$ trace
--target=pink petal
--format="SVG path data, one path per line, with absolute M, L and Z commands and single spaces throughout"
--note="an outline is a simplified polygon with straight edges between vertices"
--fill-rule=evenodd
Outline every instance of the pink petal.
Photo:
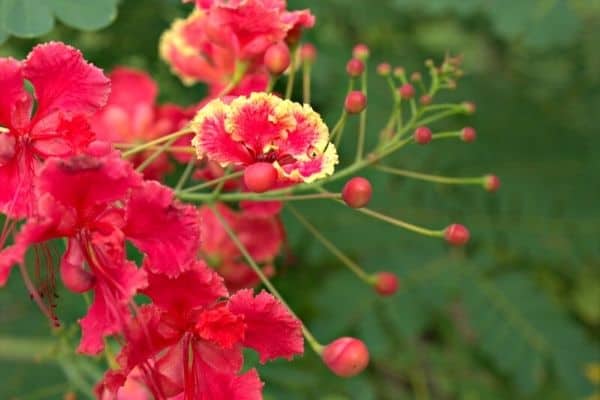
M 154 304 L 162 309 L 167 311 L 175 316 L 180 316 L 184 321 L 186 315 L 193 309 L 211 304 L 221 297 L 225 297 L 228 293 L 220 276 L 201 261 L 193 261 L 186 271 L 174 278 L 170 278 L 164 274 L 148 273 L 148 287 L 142 291 L 151 298 Z
M 281 224 L 277 218 L 273 217 L 261 217 L 247 211 L 241 214 L 238 220 L 235 228 L 238 236 L 254 260 L 260 263 L 270 261 L 279 253 L 283 240 L 284 235 Z
M 24 84 L 22 66 L 21 62 L 11 58 L 0 58 L 0 93 L 3 93 L 0 97 L 0 127 L 9 128 L 23 128 L 28 121 L 31 102 L 31 98 L 25 89 Z
M 35 47 L 24 62 L 24 77 L 33 84 L 38 105 L 35 117 L 38 121 L 55 112 L 59 111 L 70 114 L 91 114 L 103 106 L 106 102 L 110 89 L 110 83 L 101 70 L 85 61 L 80 51 L 74 48 L 59 42 L 50 42 Z
M 194 399 L 203 400 L 262 400 L 262 389 L 263 383 L 261 382 L 257 372 L 253 369 L 240 376 L 234 374 L 222 373 L 221 371 L 199 366 L 195 365 L 196 373 L 200 382 L 200 386 L 196 391 Z
M 183 204 L 176 200 L 171 189 L 155 181 L 146 181 L 139 187 L 133 190 L 127 206 L 126 224 L 123 231 L 133 244 L 148 255 L 149 261 L 148 267 L 155 273 L 163 273 L 170 276 L 177 276 L 180 272 L 184 271 L 190 260 L 194 258 L 200 245 L 200 228 L 199 219 L 196 209 L 192 206 Z
M 230 299 L 229 308 L 234 313 L 244 315 L 244 320 L 247 326 L 246 332 L 243 344 L 248 347 L 252 348 L 258 352 L 262 363 L 278 357 L 290 359 L 295 355 L 302 354 L 304 350 L 304 345 L 301 328 L 301 323 L 288 309 L 269 294 L 263 291 L 254 298 L 250 289 L 237 291 Z
M 0 212 L 4 213 L 13 218 L 19 218 L 31 215 L 35 207 L 34 179 L 35 173 L 39 167 L 40 162 L 33 157 L 33 153 L 27 148 L 21 145 L 15 143 L 14 139 L 6 134 L 0 134 L 0 145 L 4 154 L 0 163 L 0 208 Z

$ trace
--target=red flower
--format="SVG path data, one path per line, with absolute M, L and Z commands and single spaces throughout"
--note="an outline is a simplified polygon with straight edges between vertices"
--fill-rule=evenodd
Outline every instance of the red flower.
M 152 140 L 179 129 L 192 118 L 194 113 L 175 105 L 156 106 L 156 99 L 158 90 L 155 82 L 149 75 L 141 71 L 125 67 L 117 67 L 109 75 L 111 82 L 111 92 L 106 106 L 92 118 L 92 126 L 99 138 L 115 143 L 134 144 Z M 148 179 L 158 179 L 171 169 L 167 154 L 163 153 L 149 166 L 144 171 L 144 176 Z M 147 151 L 139 153 L 131 159 L 134 165 L 139 165 L 156 150 L 151 149 Z
M 56 238 L 68 238 L 67 250 L 61 259 L 61 275 L 67 288 L 79 292 L 94 289 L 94 301 L 87 314 L 80 322 L 83 335 L 78 351 L 90 354 L 98 353 L 103 347 L 103 336 L 119 332 L 129 317 L 129 304 L 137 290 L 146 285 L 145 271 L 139 269 L 125 257 L 125 239 L 129 240 L 145 254 L 152 266 L 160 266 L 160 272 L 173 276 L 186 269 L 188 260 L 195 256 L 199 242 L 199 221 L 194 208 L 174 202 L 172 191 L 156 182 L 142 182 L 140 177 L 129 164 L 114 154 L 102 157 L 79 156 L 66 159 L 49 158 L 40 172 L 36 185 L 38 208 L 35 217 L 29 219 L 15 239 L 15 244 L 0 253 L 0 284 L 4 283 L 13 264 L 22 262 L 27 246 Z
M 108 373 L 101 386 L 114 392 L 136 368 L 143 370 L 147 385 L 157 398 L 212 400 L 257 400 L 261 398 L 262 383 L 254 369 L 240 375 L 243 362 L 242 347 L 249 347 L 258 352 L 262 363 L 279 357 L 290 358 L 303 352 L 301 324 L 286 308 L 265 292 L 253 296 L 251 290 L 243 290 L 228 298 L 222 279 L 202 262 L 196 262 L 190 269 L 173 279 L 160 275 L 149 273 L 149 287 L 143 291 L 152 299 L 154 304 L 144 306 L 127 331 L 127 342 L 118 358 L 122 370 Z
M 201 224 L 201 244 L 200 251 L 205 261 L 219 272 L 230 290 L 253 287 L 259 283 L 259 278 L 245 262 L 237 246 L 233 243 L 220 222 L 209 207 L 205 206 L 199 209 Z M 257 263 L 265 265 L 264 269 L 266 273 L 272 271 L 272 264 L 273 260 L 279 252 L 284 238 L 283 227 L 275 216 L 261 216 L 247 211 L 235 212 L 223 204 L 218 204 L 218 210 L 235 232 L 252 257 Z
M 0 153 L 0 210 L 12 217 L 30 216 L 35 206 L 33 180 L 41 165 L 41 161 L 51 156 L 65 157 L 82 152 L 94 138 L 87 122 L 88 117 L 101 107 L 106 101 L 110 88 L 109 82 L 100 69 L 86 62 L 79 51 L 61 43 L 53 42 L 36 46 L 23 62 L 10 58 L 0 58 Z M 34 87 L 34 98 L 25 89 L 25 79 Z M 32 115 L 35 100 L 35 111 Z
M 200 110 L 192 122 L 192 129 L 197 133 L 192 143 L 196 147 L 198 158 L 206 158 L 217 162 L 224 167 L 230 165 L 244 167 L 257 162 L 272 162 L 279 175 L 279 183 L 311 182 L 333 173 L 334 167 L 338 160 L 337 152 L 333 144 L 329 142 L 329 132 L 319 115 L 307 105 L 302 105 L 264 93 L 254 93 L 247 97 L 239 97 L 227 104 L 218 99 L 212 101 Z

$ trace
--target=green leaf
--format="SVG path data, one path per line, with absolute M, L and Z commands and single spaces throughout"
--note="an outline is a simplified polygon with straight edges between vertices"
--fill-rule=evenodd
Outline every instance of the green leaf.
M 47 3 L 42 0 L 0 0 L 0 25 L 7 32 L 20 37 L 36 37 L 48 33 L 54 27 L 54 21 Z
M 49 3 L 56 17 L 65 24 L 81 30 L 96 30 L 107 26 L 116 18 L 117 12 L 117 0 L 51 0 Z

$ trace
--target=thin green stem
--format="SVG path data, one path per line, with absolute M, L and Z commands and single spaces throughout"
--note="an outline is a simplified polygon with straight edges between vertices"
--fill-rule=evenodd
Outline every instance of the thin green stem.
M 298 54 L 296 49 L 292 53 L 290 68 L 285 94 L 285 99 L 291 99 L 293 91 L 294 84 L 296 72 Z
M 485 183 L 485 177 L 448 177 L 421 173 L 419 172 L 406 170 L 377 165 L 373 167 L 378 170 L 392 174 L 426 181 L 444 184 L 469 185 L 472 184 L 480 185 Z
M 464 108 L 460 106 L 458 106 L 455 108 L 440 112 L 429 117 L 418 121 L 419 126 L 420 125 L 426 125 L 449 116 L 464 113 Z
M 367 112 L 369 107 L 367 106 L 361 113 L 359 123 L 359 129 L 357 141 L 357 147 L 355 161 L 359 161 L 363 158 L 364 154 L 364 149 L 366 132 Z M 362 91 L 368 100 L 368 84 L 367 79 L 368 75 L 366 65 L 365 63 L 365 70 L 361 77 L 361 87 Z
M 142 172 L 163 153 L 177 140 L 177 136 L 169 140 L 156 150 L 137 167 L 136 170 L 138 172 Z
M 215 206 L 211 204 L 211 209 L 221 224 L 228 235 L 242 254 L 244 258 L 268 290 L 287 308 L 289 312 L 299 320 L 302 326 L 302 331 L 304 336 L 310 345 L 317 354 L 322 354 L 323 347 L 306 327 L 302 321 L 294 312 L 274 286 L 272 284 L 251 256 L 246 248 L 225 219 Z
M 221 180 L 217 185 L 211 194 L 211 201 L 216 201 L 218 198 L 226 182 L 226 180 Z M 231 175 L 229 172 L 231 171 L 231 167 L 228 167 L 224 172 L 225 175 Z
M 268 196 L 268 197 L 257 195 L 259 196 L 248 198 L 247 196 L 245 199 L 256 201 L 300 201 L 307 200 L 330 199 L 337 199 L 341 198 L 341 195 L 337 193 L 319 193 L 315 194 L 298 195 L 278 196 Z M 180 199 L 188 201 L 210 201 L 216 199 L 212 193 L 208 194 L 198 194 L 182 192 L 177 195 Z M 224 195 L 218 198 L 220 201 L 231 202 L 239 201 L 239 198 L 233 199 L 227 197 Z
M 310 104 L 311 100 L 311 73 L 312 67 L 311 63 L 307 62 L 303 62 L 303 102 L 306 104 Z
M 243 175 L 243 171 L 239 171 L 237 172 L 220 177 L 201 184 L 195 185 L 180 191 L 180 193 L 189 193 L 204 189 L 222 183 L 220 182 L 225 182 L 232 179 L 237 179 Z
M 189 127 L 185 127 L 180 130 L 145 143 L 139 145 L 122 153 L 123 158 L 129 156 L 145 150 L 149 148 L 168 141 L 174 139 L 176 139 L 182 136 L 192 133 Z
M 174 188 L 175 192 L 179 191 L 184 187 L 188 180 L 193 170 L 196 163 L 196 161 L 195 157 L 192 157 L 191 159 L 186 166 L 186 167 L 183 172 Z
M 339 249 L 330 241 L 314 226 L 294 207 L 290 205 L 286 205 L 288 209 L 305 228 L 322 243 L 322 245 L 330 251 L 334 255 L 348 268 L 357 276 L 367 284 L 371 284 L 372 282 L 371 276 L 365 272 L 362 268 Z
M 407 230 L 427 236 L 432 237 L 443 237 L 445 230 L 433 230 L 415 225 L 386 215 L 380 213 L 367 208 L 362 208 L 358 209 L 355 209 L 359 212 L 370 216 L 395 226 L 397 226 Z

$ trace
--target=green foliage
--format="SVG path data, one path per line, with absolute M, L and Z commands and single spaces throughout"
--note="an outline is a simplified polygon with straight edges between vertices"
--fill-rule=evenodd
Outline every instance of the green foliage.
M 116 17 L 118 0 L 0 0 L 0 44 L 10 35 L 28 38 L 41 36 L 51 31 L 54 26 L 55 17 L 66 25 L 83 30 L 96 30 L 108 26 Z
M 287 214 L 283 215 L 295 261 L 279 260 L 280 273 L 274 282 L 323 343 L 345 334 L 363 338 L 372 350 L 373 362 L 364 375 L 346 381 L 334 377 L 310 351 L 296 362 L 259 365 L 267 399 L 560 399 L 583 398 L 593 391 L 583 372 L 588 362 L 599 360 L 600 288 L 600 210 L 596 204 L 600 194 L 596 173 L 600 168 L 596 115 L 600 105 L 600 56 L 596 49 L 600 30 L 600 10 L 592 1 L 383 0 L 379 2 L 336 0 L 289 0 L 290 8 L 311 8 L 318 17 L 317 27 L 307 37 L 319 46 L 313 94 L 315 106 L 331 125 L 337 118 L 347 85 L 344 67 L 352 45 L 359 41 L 369 43 L 373 55 L 370 66 L 385 60 L 413 71 L 429 56 L 439 60 L 447 52 L 464 54 L 466 76 L 456 91 L 439 100 L 468 99 L 478 103 L 474 118 L 457 118 L 432 128 L 451 129 L 471 125 L 478 130 L 478 140 L 471 145 L 450 141 L 425 147 L 409 147 L 385 164 L 424 172 L 454 176 L 474 176 L 492 171 L 501 177 L 504 186 L 493 196 L 476 187 L 447 187 L 364 171 L 374 184 L 373 209 L 436 229 L 458 220 L 470 227 L 474 238 L 466 253 L 450 250 L 442 243 L 393 228 L 332 203 L 302 204 L 299 209 L 321 232 L 369 271 L 390 270 L 401 276 L 401 292 L 383 300 L 348 272 Z M 157 57 L 156 45 L 160 34 L 174 18 L 189 10 L 175 1 L 149 0 L 143 8 L 129 0 L 123 2 L 118 19 L 110 28 L 96 33 L 81 33 L 59 24 L 45 39 L 64 40 L 80 48 L 92 62 L 109 69 L 120 63 L 146 69 L 159 81 L 161 101 L 190 104 L 203 98 L 202 87 L 184 88 Z M 75 1 L 0 0 L 0 42 L 14 32 L 6 27 L 6 19 L 30 36 L 42 33 L 39 21 L 48 23 L 43 10 L 76 28 L 99 29 L 99 20 L 116 2 L 94 1 L 94 10 Z M 0 295 L 0 336 L 48 336 L 45 321 L 32 306 L 16 274 Z M 0 365 L 0 398 L 65 383 L 61 374 L 49 366 L 8 361 Z M 369 128 L 371 146 L 389 113 L 389 95 L 384 81 L 370 75 Z M 60 291 L 59 314 L 70 325 L 83 313 L 80 299 Z M 11 38 L 0 49 L 0 54 L 24 57 L 35 41 Z M 354 155 L 354 121 L 349 122 L 341 158 L 347 160 Z M 57 4 L 65 5 L 61 12 L 53 8 Z M 43 397 L 61 399 L 60 394 Z

